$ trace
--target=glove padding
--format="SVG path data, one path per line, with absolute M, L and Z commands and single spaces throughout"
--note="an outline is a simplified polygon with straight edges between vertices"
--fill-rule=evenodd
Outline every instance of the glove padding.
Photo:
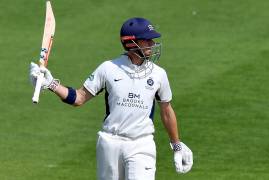
M 36 64 L 32 62 L 31 61 L 30 67 L 29 78 L 30 76 L 30 81 L 34 87 L 36 85 L 37 77 L 42 75 L 40 74 L 43 73 L 44 75 L 41 87 L 42 90 L 47 89 L 48 89 L 50 84 L 52 83 L 53 79 L 54 79 L 49 70 L 45 67 L 40 67 Z
M 193 163 L 193 154 L 191 150 L 182 142 L 180 142 L 182 149 L 179 151 L 175 151 L 174 154 L 174 161 L 177 173 L 186 173 L 190 171 L 192 167 Z

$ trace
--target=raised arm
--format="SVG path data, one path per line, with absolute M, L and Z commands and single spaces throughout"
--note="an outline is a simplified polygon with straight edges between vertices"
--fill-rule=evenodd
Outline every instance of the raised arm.
M 30 68 L 30 78 L 32 82 L 33 86 L 34 85 L 37 77 L 40 73 L 40 72 L 44 73 L 44 79 L 42 83 L 42 89 L 48 89 L 55 93 L 62 101 L 71 105 L 76 106 L 80 106 L 82 105 L 93 97 L 93 95 L 83 86 L 79 89 L 76 90 L 70 87 L 66 87 L 60 84 L 59 80 L 53 78 L 53 77 L 50 72 L 47 68 L 39 68 L 39 66 L 33 63 L 31 63 Z

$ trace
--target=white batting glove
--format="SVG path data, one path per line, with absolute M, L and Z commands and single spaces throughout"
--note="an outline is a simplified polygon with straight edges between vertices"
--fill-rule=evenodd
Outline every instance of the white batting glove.
M 176 149 L 174 144 L 172 146 L 174 150 L 174 160 L 176 171 L 179 173 L 186 173 L 190 171 L 192 167 L 193 163 L 193 155 L 191 150 L 182 142 L 180 142 L 179 147 L 181 148 Z
M 36 82 L 38 76 L 41 76 L 41 72 L 42 74 L 43 72 L 44 76 L 41 87 L 43 90 L 46 89 L 50 88 L 50 85 L 52 85 L 54 80 L 54 79 L 50 72 L 47 68 L 43 67 L 40 67 L 36 64 L 32 62 L 31 61 L 30 68 L 30 72 L 29 77 L 30 75 L 30 80 L 33 86 L 35 86 Z

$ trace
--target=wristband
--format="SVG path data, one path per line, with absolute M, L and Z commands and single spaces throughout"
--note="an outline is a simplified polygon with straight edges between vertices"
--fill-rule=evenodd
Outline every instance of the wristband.
M 66 98 L 62 100 L 64 102 L 68 104 L 74 105 L 73 104 L 75 103 L 77 95 L 76 92 L 76 90 L 70 87 L 66 87 L 68 88 L 68 94 Z
M 180 142 L 176 142 L 178 143 L 170 143 L 171 149 L 176 152 L 177 151 L 181 151 L 182 150 L 182 146 L 181 146 Z

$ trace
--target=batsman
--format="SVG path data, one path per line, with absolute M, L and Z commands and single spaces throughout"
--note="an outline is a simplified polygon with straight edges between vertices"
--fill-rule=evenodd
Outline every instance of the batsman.
M 91 73 L 80 88 L 76 89 L 62 85 L 59 80 L 55 79 L 46 67 L 31 63 L 30 68 L 30 78 L 33 85 L 35 85 L 38 74 L 44 74 L 44 78 L 41 85 L 42 90 L 48 89 L 55 94 L 65 103 L 75 106 L 81 106 L 102 92 L 104 92 L 106 112 L 102 127 L 98 134 L 97 144 L 96 149 L 97 153 L 97 175 L 99 180 L 154 180 L 156 168 L 156 148 L 154 140 L 154 123 L 153 119 L 155 103 L 159 105 L 161 118 L 170 139 L 166 145 L 170 145 L 173 153 L 175 169 L 177 173 L 186 173 L 191 170 L 193 163 L 193 156 L 192 152 L 181 140 L 179 134 L 176 116 L 171 104 L 172 94 L 166 72 L 163 68 L 155 64 L 161 56 L 161 44 L 155 41 L 162 36 L 157 32 L 151 22 L 146 19 L 137 17 L 131 18 L 124 22 L 120 30 L 120 40 L 124 49 L 124 53 L 114 59 L 103 62 Z

